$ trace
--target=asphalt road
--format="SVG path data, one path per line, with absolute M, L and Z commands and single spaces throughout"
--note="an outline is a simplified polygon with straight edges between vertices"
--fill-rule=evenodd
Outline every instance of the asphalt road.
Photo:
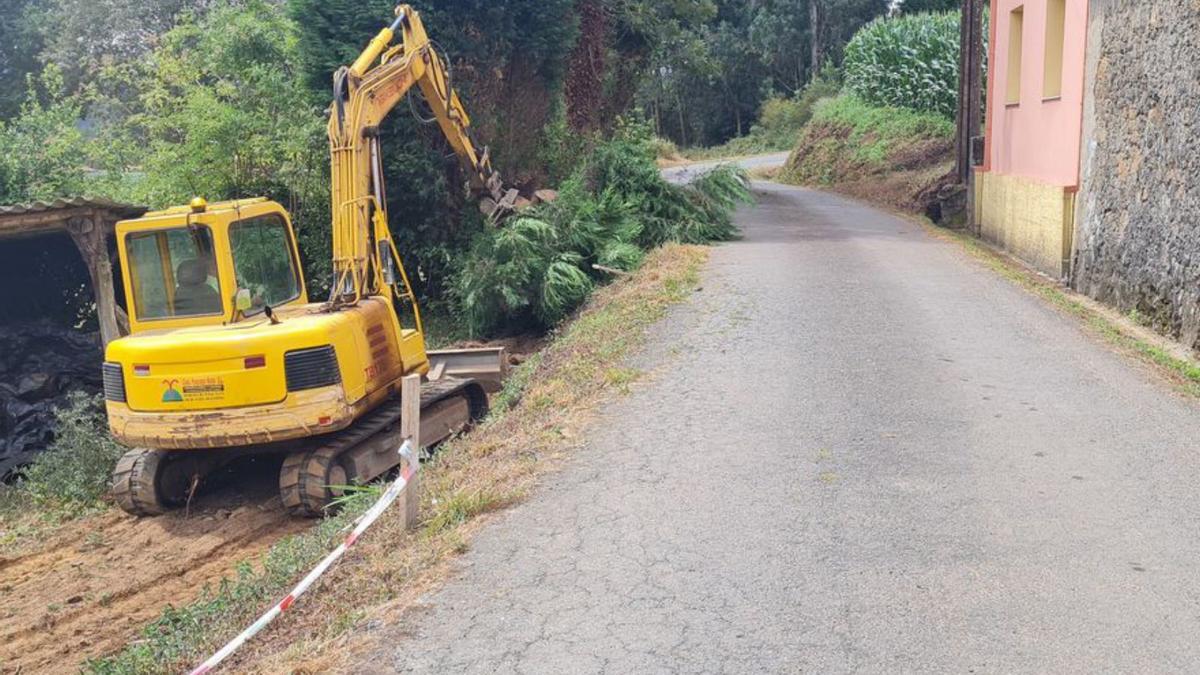
M 715 160 L 691 163 L 663 169 L 662 174 L 669 181 L 677 183 L 686 182 L 697 175 L 720 164 L 735 161 L 747 170 L 764 169 L 783 166 L 789 155 L 788 151 L 770 154 L 741 158 L 734 160 Z
M 1176 393 L 1155 374 L 1095 341 L 1076 323 L 913 224 L 832 195 L 760 184 L 758 204 L 739 213 L 745 240 L 715 248 L 700 292 L 661 323 L 635 366 L 658 371 L 604 413 L 587 444 L 525 504 L 510 511 L 474 539 L 458 575 L 399 626 L 388 627 L 391 645 L 361 666 L 366 672 L 477 673 L 765 673 L 920 672 L 995 673 L 1196 672 L 1200 667 L 1200 406 Z

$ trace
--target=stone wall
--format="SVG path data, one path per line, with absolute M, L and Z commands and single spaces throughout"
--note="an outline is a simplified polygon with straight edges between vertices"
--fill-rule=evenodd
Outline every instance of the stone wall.
M 1200 0 L 1091 0 L 1090 9 L 1082 159 L 1082 184 L 1077 209 L 1076 249 L 1071 283 L 1080 291 L 1129 313 L 1134 310 L 1155 328 L 1200 351 Z

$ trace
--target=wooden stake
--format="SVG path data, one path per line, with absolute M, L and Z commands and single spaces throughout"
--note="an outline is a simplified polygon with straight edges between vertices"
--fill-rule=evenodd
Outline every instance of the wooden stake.
M 413 452 L 412 476 L 404 492 L 402 504 L 406 529 L 415 529 L 418 520 L 420 501 L 420 492 L 419 477 L 421 448 L 420 443 L 421 375 L 416 374 L 403 377 L 401 389 L 401 399 L 402 409 L 400 425 L 402 439 L 410 441 Z

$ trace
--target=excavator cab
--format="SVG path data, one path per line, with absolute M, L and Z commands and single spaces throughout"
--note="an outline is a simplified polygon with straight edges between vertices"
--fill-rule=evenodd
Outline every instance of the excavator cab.
M 232 324 L 267 312 L 308 303 L 293 230 L 287 212 L 278 204 L 262 199 L 218 203 L 210 207 L 200 198 L 188 206 L 148 213 L 141 219 L 119 222 L 116 232 L 125 285 L 131 334 L 195 326 Z

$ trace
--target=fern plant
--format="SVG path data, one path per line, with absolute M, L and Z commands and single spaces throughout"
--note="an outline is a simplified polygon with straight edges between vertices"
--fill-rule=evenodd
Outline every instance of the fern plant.
M 748 181 L 743 171 L 726 165 L 706 173 L 687 186 L 670 185 L 661 176 L 654 160 L 655 149 L 652 137 L 645 125 L 625 122 L 610 141 L 598 144 L 570 177 L 561 184 L 558 200 L 530 209 L 497 229 L 484 231 L 477 238 L 469 256 L 462 262 L 452 291 L 473 336 L 534 327 L 552 327 L 578 308 L 613 269 L 631 271 L 641 263 L 646 249 L 668 242 L 699 243 L 730 239 L 737 233 L 730 214 L 738 203 L 749 199 Z

